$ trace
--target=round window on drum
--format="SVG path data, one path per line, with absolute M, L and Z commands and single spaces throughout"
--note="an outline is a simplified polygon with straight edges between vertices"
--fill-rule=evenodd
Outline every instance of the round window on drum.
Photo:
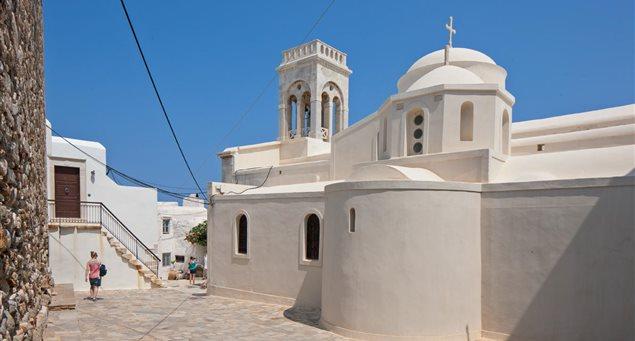
M 415 143 L 413 147 L 413 151 L 418 154 L 422 152 L 422 147 L 423 149 L 422 143 L 418 142 L 416 143 Z

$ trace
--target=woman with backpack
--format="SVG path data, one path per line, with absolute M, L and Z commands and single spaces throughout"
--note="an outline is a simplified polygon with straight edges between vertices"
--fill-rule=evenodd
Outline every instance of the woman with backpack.
M 193 285 L 195 285 L 195 276 L 198 266 L 195 257 L 190 257 L 190 260 L 188 264 L 188 268 L 190 284 Z
M 87 262 L 86 267 L 85 274 L 86 278 L 86 282 L 90 282 L 90 295 L 89 299 L 95 301 L 97 298 L 98 290 L 101 284 L 101 262 L 97 259 L 98 255 L 95 251 L 91 251 L 90 254 L 91 259 Z

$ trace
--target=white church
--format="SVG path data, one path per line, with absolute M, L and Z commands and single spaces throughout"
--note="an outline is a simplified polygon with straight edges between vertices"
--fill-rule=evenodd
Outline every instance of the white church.
M 476 340 L 480 339 L 547 340 L 634 340 L 635 332 L 635 104 L 524 122 L 513 122 L 514 95 L 505 88 L 507 71 L 490 57 L 473 49 L 452 47 L 453 28 L 449 24 L 450 41 L 444 48 L 418 58 L 397 82 L 397 90 L 374 112 L 349 127 L 348 96 L 349 70 L 346 54 L 318 39 L 283 52 L 279 68 L 278 140 L 229 148 L 218 154 L 222 161 L 222 182 L 209 183 L 208 234 L 209 294 L 291 305 L 295 308 L 320 310 L 320 326 L 343 336 L 375 340 Z

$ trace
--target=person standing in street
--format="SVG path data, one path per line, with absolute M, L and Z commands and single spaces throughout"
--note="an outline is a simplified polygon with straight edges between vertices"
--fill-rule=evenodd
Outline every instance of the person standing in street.
M 97 300 L 97 296 L 99 288 L 101 285 L 101 280 L 100 269 L 101 263 L 98 259 L 98 255 L 95 251 L 91 251 L 90 254 L 91 259 L 87 262 L 85 272 L 86 282 L 90 282 L 90 295 L 89 299 L 93 300 L 93 301 Z
M 190 259 L 188 265 L 189 277 L 190 283 L 191 285 L 195 285 L 195 276 L 198 266 L 195 257 L 190 257 Z

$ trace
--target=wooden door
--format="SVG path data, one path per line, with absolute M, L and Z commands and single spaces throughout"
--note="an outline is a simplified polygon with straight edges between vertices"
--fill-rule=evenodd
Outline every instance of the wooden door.
M 73 167 L 55 166 L 55 211 L 56 217 L 67 217 L 80 218 L 80 187 L 79 168 Z

